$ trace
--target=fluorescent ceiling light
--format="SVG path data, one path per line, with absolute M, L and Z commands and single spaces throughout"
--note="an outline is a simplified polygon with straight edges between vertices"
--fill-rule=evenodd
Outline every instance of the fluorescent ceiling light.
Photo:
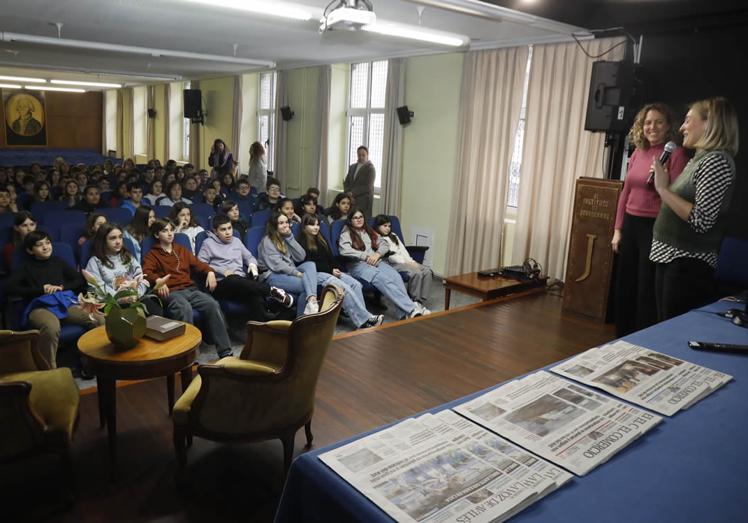
M 220 7 L 250 12 L 265 15 L 304 21 L 312 19 L 313 15 L 310 10 L 301 5 L 274 1 L 264 0 L 183 0 L 188 2 L 208 5 L 212 7 Z
M 95 87 L 103 87 L 116 88 L 120 88 L 123 86 L 121 84 L 113 83 L 95 82 L 83 81 L 54 80 L 54 79 L 49 82 L 53 84 L 70 85 L 88 86 Z
M 46 86 L 30 85 L 25 85 L 24 88 L 30 90 L 53 91 L 68 92 L 79 93 L 83 93 L 87 92 L 83 89 L 73 88 L 67 88 Z
M 327 26 L 331 27 L 338 23 L 342 23 L 346 22 L 354 24 L 368 25 L 376 23 L 376 14 L 372 11 L 345 7 L 341 7 L 331 11 L 327 16 L 326 19 Z
M 23 86 L 19 85 L 11 84 L 6 84 L 0 83 L 0 88 L 13 89 L 19 89 Z
M 466 46 L 470 41 L 468 36 L 423 28 L 419 26 L 414 26 L 382 21 L 380 20 L 373 24 L 363 26 L 362 30 L 390 36 L 405 38 L 454 47 Z
M 17 81 L 21 82 L 36 83 L 46 83 L 46 79 L 33 78 L 13 76 L 4 76 L 0 75 L 0 80 Z

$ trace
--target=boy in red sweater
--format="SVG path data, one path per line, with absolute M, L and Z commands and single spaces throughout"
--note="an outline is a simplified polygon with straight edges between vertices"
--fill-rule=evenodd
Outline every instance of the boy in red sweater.
M 210 266 L 199 260 L 188 250 L 174 242 L 174 230 L 171 223 L 163 219 L 156 219 L 150 228 L 150 232 L 159 241 L 145 256 L 142 263 L 144 275 L 153 285 L 157 279 L 170 274 L 168 284 L 162 287 L 156 292 L 164 302 L 166 315 L 171 318 L 188 323 L 192 323 L 192 308 L 197 309 L 205 320 L 207 336 L 216 347 L 219 357 L 231 356 L 231 348 L 225 321 L 217 301 L 210 295 L 197 289 L 191 277 L 190 270 L 206 274 L 205 287 L 211 292 L 216 288 L 216 277 Z

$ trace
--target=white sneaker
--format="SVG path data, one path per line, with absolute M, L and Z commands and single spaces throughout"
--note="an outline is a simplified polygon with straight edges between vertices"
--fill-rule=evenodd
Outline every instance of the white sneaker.
M 304 315 L 314 314 L 319 312 L 319 306 L 317 301 L 315 300 L 308 300 L 305 307 L 304 311 Z
M 422 315 L 430 315 L 431 313 L 431 311 L 420 303 L 421 302 L 415 302 L 417 308 L 419 308 Z
M 416 303 L 416 306 L 407 316 L 408 319 L 418 317 L 423 315 L 420 308 L 419 308 Z
M 287 308 L 292 308 L 294 301 L 293 296 L 282 289 L 277 287 L 271 287 L 270 292 L 270 297 L 283 304 Z

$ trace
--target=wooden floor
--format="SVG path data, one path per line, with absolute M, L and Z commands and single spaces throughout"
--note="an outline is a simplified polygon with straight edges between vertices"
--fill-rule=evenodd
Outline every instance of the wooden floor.
M 569 356 L 613 338 L 613 327 L 561 314 L 561 299 L 550 294 L 530 296 L 483 306 L 470 306 L 370 331 L 340 335 L 332 343 L 318 383 L 313 430 L 317 448 L 450 401 Z M 172 479 L 175 464 L 171 441 L 171 421 L 167 414 L 164 379 L 118 388 L 118 428 L 120 461 L 117 480 L 111 482 L 106 459 L 106 432 L 98 428 L 97 394 L 83 394 L 80 412 L 81 420 L 74 447 L 76 503 L 70 511 L 57 513 L 49 519 L 76 522 L 105 520 L 146 521 L 152 520 L 173 521 L 220 520 L 271 521 L 283 484 L 281 444 L 273 441 L 255 445 L 221 445 L 196 438 L 188 456 L 188 488 L 178 493 Z M 56 477 L 50 476 L 46 482 L 36 479 L 26 487 L 46 499 L 54 499 Z M 297 454 L 303 445 L 303 429 L 297 436 Z

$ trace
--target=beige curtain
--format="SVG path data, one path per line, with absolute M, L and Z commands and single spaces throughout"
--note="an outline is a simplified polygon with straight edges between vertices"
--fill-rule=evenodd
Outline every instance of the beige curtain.
M 274 176 L 280 180 L 283 187 L 285 187 L 286 154 L 287 140 L 287 127 L 288 123 L 283 120 L 280 111 L 281 107 L 287 105 L 287 91 L 288 71 L 278 71 L 276 78 L 276 92 L 275 107 L 276 111 L 275 122 L 274 151 Z
M 108 144 L 107 135 L 107 101 L 106 103 L 107 96 L 107 92 L 102 90 L 101 95 L 101 102 L 102 100 L 101 111 L 102 130 L 101 137 L 102 141 L 101 152 L 103 155 L 107 155 L 107 142 Z
M 520 179 L 516 226 L 512 255 L 513 263 L 521 263 L 528 257 L 536 260 L 551 278 L 564 279 L 575 180 L 581 176 L 602 177 L 604 133 L 593 133 L 584 130 L 587 100 L 593 59 L 585 55 L 576 43 L 534 46 L 529 84 L 523 153 Z M 580 43 L 590 55 L 597 56 L 623 39 L 598 39 Z M 625 46 L 619 46 L 612 52 L 599 59 L 615 61 L 623 58 Z
M 320 191 L 320 205 L 328 203 L 324 201 L 329 188 L 328 169 L 329 120 L 330 116 L 331 78 L 332 69 L 330 65 L 321 66 L 319 78 L 319 94 L 318 117 L 320 132 L 318 150 L 319 154 L 318 165 L 317 187 Z
M 134 126 L 133 103 L 133 92 L 132 88 L 122 88 L 117 91 L 117 153 L 122 159 L 133 158 L 134 152 Z
M 403 137 L 403 129 L 396 114 L 396 108 L 405 104 L 405 59 L 389 59 L 385 100 L 384 140 L 381 185 L 381 195 L 383 202 L 382 208 L 384 213 L 390 215 L 400 215 L 401 211 L 402 163 Z
M 190 144 L 189 159 L 191 164 L 197 169 L 208 168 L 207 165 L 201 165 L 202 156 L 201 152 L 202 142 L 201 144 L 202 132 L 202 125 L 198 123 L 192 124 L 191 122 L 190 127 Z M 192 80 L 190 86 L 191 89 L 199 89 L 199 81 Z
M 148 160 L 154 159 L 156 157 L 155 134 L 155 118 L 147 114 L 146 155 Z M 155 86 L 151 85 L 146 86 L 146 99 L 147 111 L 151 111 L 154 107 L 155 103 Z
M 453 205 L 447 268 L 448 274 L 458 274 L 499 266 L 509 172 L 515 134 L 519 120 L 528 52 L 527 46 L 496 50 L 469 52 L 464 61 L 460 99 L 460 115 L 458 139 L 457 175 L 453 192 L 456 196 Z
M 163 89 L 164 97 L 164 113 L 161 120 L 162 120 L 164 127 L 164 144 L 162 160 L 162 164 L 165 164 L 169 157 L 169 153 L 170 143 L 169 145 L 171 130 L 171 120 L 170 97 L 170 90 L 171 88 L 169 84 L 165 84 Z
M 116 140 L 117 156 L 124 159 L 124 151 L 125 147 L 124 144 L 125 140 L 124 117 L 124 94 L 122 89 L 118 89 L 116 93 Z
M 237 164 L 237 174 L 239 173 L 238 166 L 239 158 L 241 154 L 248 154 L 248 152 L 240 151 L 240 143 L 241 129 L 243 114 L 243 78 L 241 74 L 234 77 L 233 107 L 232 124 L 232 142 L 230 145 L 234 160 Z

